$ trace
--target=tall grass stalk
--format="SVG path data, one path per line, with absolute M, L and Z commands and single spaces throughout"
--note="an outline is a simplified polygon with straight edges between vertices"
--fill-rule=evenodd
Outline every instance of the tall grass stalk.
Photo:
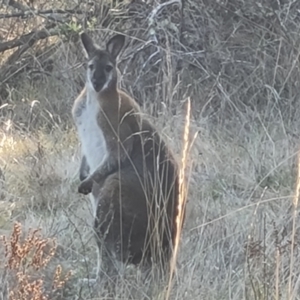
M 296 190 L 295 197 L 293 197 L 293 216 L 291 244 L 291 248 L 290 265 L 290 270 L 288 285 L 288 299 L 292 300 L 293 294 L 292 287 L 293 275 L 294 255 L 295 238 L 296 226 L 296 220 L 298 203 L 299 199 L 300 189 L 300 156 L 298 153 L 298 170 L 297 177 Z
M 173 254 L 171 259 L 170 270 L 170 275 L 169 280 L 166 297 L 166 300 L 169 299 L 172 283 L 173 274 L 174 274 L 176 266 L 176 261 L 179 247 L 181 231 L 186 201 L 186 193 L 187 189 L 185 179 L 185 172 L 187 164 L 187 157 L 189 146 L 190 119 L 191 106 L 190 103 L 190 98 L 188 98 L 187 103 L 187 109 L 185 126 L 184 128 L 183 145 L 181 165 L 179 172 L 179 197 L 178 210 L 178 214 L 176 218 L 176 234 Z

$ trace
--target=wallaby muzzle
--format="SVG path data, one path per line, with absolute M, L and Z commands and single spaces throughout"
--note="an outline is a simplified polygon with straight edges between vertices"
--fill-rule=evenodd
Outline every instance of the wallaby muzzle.
M 106 79 L 104 73 L 103 75 L 98 77 L 99 78 L 95 77 L 92 80 L 92 82 L 93 86 L 96 92 L 100 92 L 105 84 L 106 83 Z

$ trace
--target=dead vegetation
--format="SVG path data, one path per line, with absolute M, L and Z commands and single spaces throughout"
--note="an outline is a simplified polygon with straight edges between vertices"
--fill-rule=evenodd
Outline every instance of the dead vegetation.
M 93 287 L 79 282 L 83 277 L 92 276 L 96 257 L 90 221 L 90 208 L 87 199 L 77 194 L 79 153 L 70 111 L 74 99 L 84 84 L 84 71 L 81 47 L 76 35 L 85 28 L 101 41 L 117 31 L 127 35 L 127 47 L 120 59 L 121 85 L 143 106 L 180 158 L 185 117 L 184 103 L 189 96 L 191 100 L 191 136 L 199 132 L 188 157 L 189 195 L 187 220 L 182 234 L 170 299 L 289 299 L 299 299 L 299 228 L 297 180 L 300 122 L 299 108 L 300 2 L 291 0 L 277 1 L 268 0 L 194 1 L 104 1 L 89 7 L 88 1 L 66 1 L 52 2 L 34 1 L 7 1 L 0 5 L 0 48 L 17 45 L 2 52 L 0 74 L 0 233 L 8 236 L 15 221 L 20 222 L 25 232 L 30 228 L 41 228 L 44 237 L 57 239 L 57 250 L 50 269 L 46 269 L 43 282 L 51 285 L 56 266 L 63 262 L 63 271 L 73 270 L 74 274 L 66 284 L 64 299 L 109 299 L 109 292 L 103 286 Z M 116 295 L 123 299 L 165 299 L 168 290 L 149 278 L 142 278 L 137 270 L 130 269 L 116 284 Z M 51 37 L 24 43 L 34 31 L 48 33 Z
M 3 236 L 1 237 L 4 248 L 4 265 L 0 267 L 5 268 L 2 277 L 2 299 L 16 300 L 20 299 L 37 300 L 43 300 L 54 299 L 56 292 L 64 287 L 71 275 L 70 271 L 66 274 L 62 276 L 62 267 L 58 264 L 53 273 L 53 279 L 49 288 L 49 283 L 44 282 L 43 270 L 47 267 L 50 261 L 56 253 L 56 244 L 55 240 L 45 239 L 40 236 L 38 228 L 28 233 L 26 237 L 22 240 L 22 227 L 20 223 L 15 223 L 12 233 L 9 237 Z

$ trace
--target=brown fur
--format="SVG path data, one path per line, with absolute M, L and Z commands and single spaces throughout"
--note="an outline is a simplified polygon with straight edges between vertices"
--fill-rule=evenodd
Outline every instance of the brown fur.
M 87 193 L 92 192 L 95 198 L 99 200 L 94 225 L 99 247 L 103 250 L 103 258 L 109 265 L 113 264 L 114 258 L 123 262 L 130 262 L 135 264 L 153 261 L 164 265 L 169 260 L 176 232 L 175 219 L 177 214 L 178 196 L 178 167 L 172 153 L 154 127 L 147 119 L 143 118 L 138 105 L 130 96 L 117 88 L 116 62 L 111 58 L 110 62 L 114 65 L 113 76 L 107 89 L 98 92 L 97 97 L 100 107 L 98 118 L 98 124 L 104 135 L 108 152 L 108 156 L 104 163 L 94 173 L 87 176 L 82 182 L 79 188 L 80 192 Z M 80 113 L 81 108 L 85 106 L 86 96 L 86 90 L 84 90 L 74 103 L 73 115 Z M 94 48 L 87 43 L 92 52 L 99 56 L 104 55 L 109 56 L 107 52 Z M 88 172 L 88 166 L 80 166 L 84 169 Z

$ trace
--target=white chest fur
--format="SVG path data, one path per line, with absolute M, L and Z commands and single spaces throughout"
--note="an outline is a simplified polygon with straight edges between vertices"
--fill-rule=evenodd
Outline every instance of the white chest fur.
M 100 166 L 106 158 L 107 154 L 107 149 L 105 139 L 102 131 L 98 124 L 97 120 L 100 108 L 100 106 L 97 100 L 92 93 L 87 92 L 85 99 L 82 99 L 78 106 L 75 110 L 74 116 L 80 141 L 81 141 L 81 147 L 82 155 L 85 155 L 87 162 L 89 166 L 89 175 L 96 170 L 96 168 Z M 95 218 L 99 199 L 100 198 L 95 197 L 91 192 L 90 197 L 91 203 L 92 205 L 93 215 Z
M 79 136 L 81 142 L 82 154 L 86 156 L 87 162 L 90 168 L 90 174 L 103 162 L 107 154 L 107 149 L 105 139 L 102 131 L 98 124 L 97 119 L 100 108 L 100 106 L 96 98 L 88 92 L 84 103 L 86 104 L 82 106 L 81 113 L 77 115 L 75 119 L 78 132 Z

